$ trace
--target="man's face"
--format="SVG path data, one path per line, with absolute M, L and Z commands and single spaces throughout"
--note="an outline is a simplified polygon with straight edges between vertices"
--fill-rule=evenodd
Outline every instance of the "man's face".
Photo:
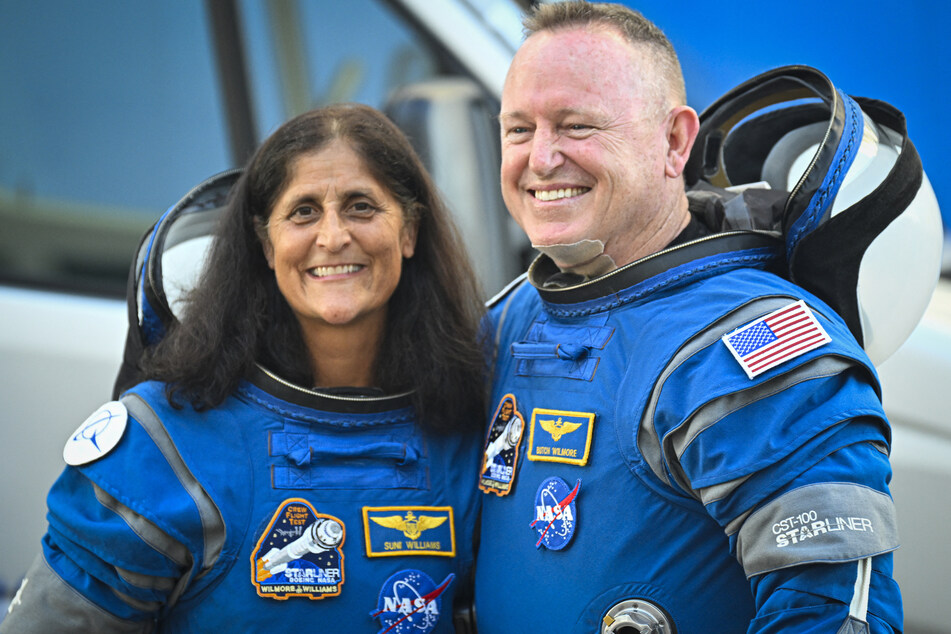
M 645 73 L 648 53 L 625 42 L 620 35 L 605 29 L 590 30 L 576 29 L 532 34 L 516 54 L 504 86 L 501 105 L 502 155 L 501 177 L 503 198 L 510 212 L 536 246 L 574 243 L 586 238 L 605 242 L 605 251 L 620 266 L 640 257 L 636 245 L 668 211 L 664 205 L 667 118 L 658 93 Z

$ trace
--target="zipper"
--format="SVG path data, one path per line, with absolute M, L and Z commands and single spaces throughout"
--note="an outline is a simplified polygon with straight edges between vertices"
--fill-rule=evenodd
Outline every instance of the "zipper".
M 784 218 L 788 213 L 791 203 L 802 187 L 815 166 L 822 151 L 829 139 L 835 119 L 834 114 L 839 104 L 839 95 L 837 90 L 833 90 L 832 116 L 829 121 L 825 134 L 816 151 L 809 165 L 800 178 L 796 185 L 790 193 L 787 199 L 783 214 Z
M 373 396 L 359 397 L 352 397 L 330 394 L 316 390 L 309 389 L 289 382 L 273 373 L 259 364 L 255 363 L 256 367 L 269 377 L 284 386 L 304 394 L 335 400 L 347 402 L 353 402 L 384 401 L 397 398 L 406 397 L 414 393 L 414 391 L 410 391 L 378 397 Z
M 741 231 L 729 231 L 713 234 L 675 245 L 637 260 L 599 277 L 565 288 L 545 288 L 545 293 L 569 292 L 595 284 L 599 284 L 605 280 L 628 269 L 682 248 L 722 238 L 723 236 L 745 235 L 756 233 L 769 236 L 769 232 L 761 231 L 743 230 Z M 532 270 L 534 266 L 534 262 L 529 269 L 529 279 L 531 279 Z

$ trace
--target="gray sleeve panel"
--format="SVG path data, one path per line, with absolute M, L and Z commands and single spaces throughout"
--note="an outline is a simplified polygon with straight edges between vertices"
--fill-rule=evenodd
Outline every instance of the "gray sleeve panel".
M 158 612 L 163 606 L 162 602 L 146 601 L 139 600 L 113 588 L 112 590 L 113 594 L 127 604 L 142 612 L 151 613 Z
M 727 536 L 731 536 L 738 531 L 749 516 L 752 511 L 748 510 L 732 520 L 724 527 L 724 531 Z
M 41 554 L 34 561 L 9 609 L 8 613 L 0 624 L 0 634 L 31 632 L 47 634 L 74 632 L 146 633 L 153 631 L 153 622 L 129 621 L 119 618 L 91 602 L 70 586 L 50 569 Z
M 704 431 L 729 414 L 800 383 L 815 379 L 838 374 L 853 366 L 848 360 L 835 357 L 819 357 L 770 380 L 745 390 L 728 395 L 711 402 L 696 412 L 680 427 L 670 432 L 664 440 L 663 451 L 675 480 L 681 487 L 702 501 L 705 505 L 726 497 L 738 488 L 749 476 L 742 477 L 695 491 L 680 466 L 680 459 L 691 443 Z
M 104 506 L 119 515 L 134 532 L 148 545 L 173 561 L 186 572 L 180 578 L 154 577 L 136 573 L 116 567 L 117 574 L 125 581 L 140 588 L 169 591 L 168 607 L 174 605 L 185 589 L 189 580 L 188 571 L 193 568 L 192 557 L 186 546 L 171 537 L 147 519 L 121 503 L 94 483 L 92 483 L 97 500 Z M 128 605 L 141 611 L 157 611 L 162 605 L 157 603 L 140 601 L 113 589 L 113 593 Z
M 762 315 L 782 307 L 797 299 L 790 296 L 763 297 L 743 306 L 714 323 L 687 342 L 669 362 L 655 384 L 653 388 L 639 425 L 637 440 L 638 449 L 653 473 L 664 483 L 670 484 L 665 471 L 665 463 L 660 441 L 653 423 L 655 412 L 665 380 L 684 362 L 699 351 L 719 341 L 722 335 Z
M 204 543 L 202 569 L 197 572 L 199 576 L 212 568 L 223 551 L 226 535 L 226 530 L 223 517 L 217 506 L 185 463 L 168 432 L 156 413 L 142 398 L 134 394 L 128 394 L 120 399 L 131 414 L 143 427 L 166 458 L 182 485 L 192 498 L 199 512 L 202 523 Z
M 837 634 L 868 634 L 869 630 L 868 624 L 852 617 L 850 617 L 843 624 L 837 632 Z
M 176 583 L 176 579 L 165 577 L 155 577 L 138 573 L 121 568 L 115 567 L 118 574 L 124 581 L 139 588 L 150 590 L 156 590 L 162 592 L 171 592 L 175 587 Z
M 740 529 L 737 538 L 737 557 L 748 577 L 792 566 L 811 563 L 853 561 L 895 550 L 899 544 L 894 504 L 890 496 L 862 485 L 849 483 L 820 483 L 801 487 L 788 492 L 751 514 Z
M 142 541 L 171 560 L 179 567 L 186 570 L 192 567 L 192 557 L 185 545 L 171 537 L 146 518 L 121 503 L 93 482 L 92 485 L 97 500 L 105 507 L 120 516 Z

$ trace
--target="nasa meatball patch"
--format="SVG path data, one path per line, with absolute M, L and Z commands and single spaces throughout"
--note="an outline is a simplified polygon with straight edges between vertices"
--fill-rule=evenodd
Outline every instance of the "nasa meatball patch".
M 318 513 L 310 503 L 300 498 L 291 498 L 283 502 L 275 513 L 252 552 L 251 559 L 252 580 L 259 596 L 281 600 L 291 597 L 305 597 L 315 600 L 340 594 L 344 576 L 342 545 L 345 537 L 344 524 L 333 516 Z
M 534 518 L 530 525 L 537 535 L 536 548 L 546 547 L 551 550 L 562 550 L 569 544 L 575 533 L 577 522 L 576 506 L 575 502 L 581 486 L 580 478 L 573 489 L 569 489 L 568 484 L 560 477 L 551 477 L 543 481 L 536 493 L 534 504 Z
M 449 574 L 438 587 L 426 573 L 412 568 L 398 572 L 385 581 L 381 590 L 376 610 L 370 613 L 371 617 L 380 619 L 381 628 L 377 634 L 427 634 L 433 631 L 439 620 L 442 608 L 441 597 L 455 578 L 454 574 Z

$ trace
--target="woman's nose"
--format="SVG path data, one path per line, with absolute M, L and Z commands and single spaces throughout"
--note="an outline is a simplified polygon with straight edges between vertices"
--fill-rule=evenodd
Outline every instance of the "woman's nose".
M 316 244 L 320 247 L 326 249 L 331 252 L 335 252 L 339 251 L 348 245 L 351 240 L 349 229 L 346 224 L 336 212 L 325 212 L 317 227 L 318 231 L 316 239 Z

